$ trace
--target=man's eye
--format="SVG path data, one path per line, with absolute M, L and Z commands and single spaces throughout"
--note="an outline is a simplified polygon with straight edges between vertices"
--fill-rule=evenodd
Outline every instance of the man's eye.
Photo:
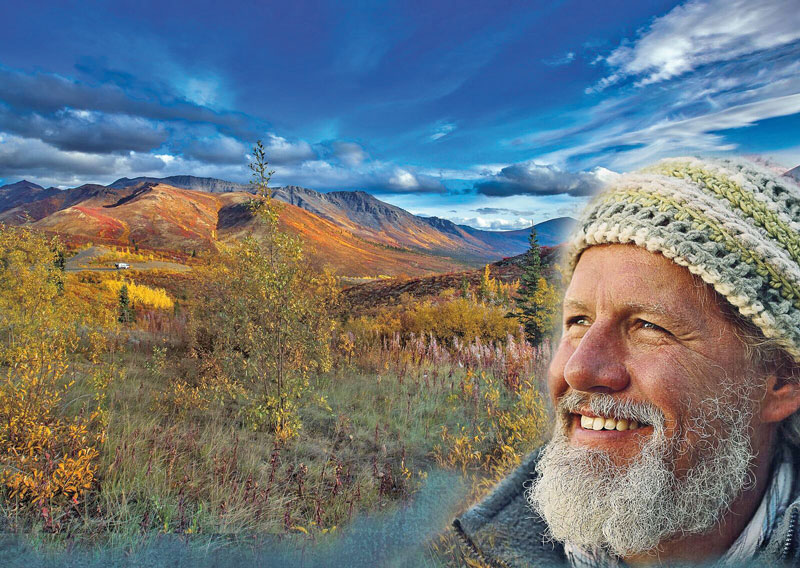
M 570 327 L 574 325 L 583 326 L 589 326 L 589 321 L 588 317 L 584 316 L 574 316 L 566 319 L 566 327 Z
M 641 328 L 646 329 L 657 331 L 662 333 L 669 334 L 669 331 L 651 322 L 645 320 L 641 320 Z

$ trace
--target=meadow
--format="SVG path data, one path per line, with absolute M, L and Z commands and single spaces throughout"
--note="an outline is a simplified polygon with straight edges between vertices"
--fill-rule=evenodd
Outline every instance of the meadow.
M 369 519 L 388 519 L 399 511 L 415 511 L 428 488 L 443 484 L 463 489 L 425 518 L 437 520 L 420 535 L 417 557 L 434 566 L 463 564 L 445 524 L 542 441 L 549 421 L 540 386 L 550 354 L 549 342 L 531 345 L 516 318 L 507 316 L 519 294 L 519 282 L 494 279 L 487 268 L 474 286 L 464 277 L 461 287 L 430 291 L 423 297 L 406 295 L 387 305 L 376 300 L 368 311 L 346 304 L 335 276 L 305 270 L 301 246 L 280 236 L 265 243 L 249 239 L 189 272 L 63 273 L 63 259 L 71 254 L 56 237 L 0 226 L 0 447 L 3 533 L 21 537 L 25 550 L 57 553 L 98 547 L 134 554 L 162 536 L 190 546 L 238 547 L 280 542 L 289 551 L 342 543 Z M 555 293 L 551 286 L 547 309 L 553 319 Z

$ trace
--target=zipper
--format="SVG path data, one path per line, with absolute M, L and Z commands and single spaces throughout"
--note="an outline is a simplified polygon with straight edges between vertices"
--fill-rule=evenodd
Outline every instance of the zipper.
M 781 559 L 785 561 L 789 559 L 790 554 L 793 552 L 795 536 L 795 532 L 797 525 L 799 511 L 796 507 L 792 512 L 789 522 L 787 535 L 781 553 Z

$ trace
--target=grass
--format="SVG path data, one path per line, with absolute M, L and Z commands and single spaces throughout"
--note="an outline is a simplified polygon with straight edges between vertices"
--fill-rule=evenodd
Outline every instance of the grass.
M 537 445 L 536 437 L 518 443 L 496 432 L 499 418 L 518 407 L 520 391 L 505 387 L 509 367 L 505 359 L 513 349 L 529 350 L 528 371 L 541 364 L 544 354 L 523 344 L 452 343 L 459 348 L 442 349 L 419 337 L 402 345 L 396 341 L 370 347 L 349 362 L 341 355 L 334 369 L 313 379 L 311 391 L 316 397 L 302 408 L 302 432 L 289 444 L 279 444 L 270 433 L 248 431 L 231 406 L 219 405 L 178 417 L 163 410 L 158 404 L 173 379 L 192 370 L 179 346 L 162 351 L 161 342 L 135 344 L 114 353 L 114 365 L 125 372 L 108 389 L 108 440 L 103 449 L 99 490 L 82 504 L 83 511 L 56 535 L 48 534 L 40 526 L 19 524 L 16 529 L 42 539 L 36 550 L 47 550 L 41 543 L 75 542 L 82 546 L 101 544 L 107 551 L 123 548 L 143 554 L 154 545 L 156 535 L 183 539 L 190 548 L 207 542 L 248 543 L 267 538 L 268 548 L 277 546 L 272 538 L 294 543 L 285 552 L 308 546 L 317 555 L 325 547 L 336 547 L 341 531 L 382 532 L 397 512 L 433 507 L 424 492 L 428 481 L 450 472 L 449 488 L 461 486 L 452 479 L 467 479 L 457 494 L 448 496 L 446 507 L 434 507 L 441 518 L 419 539 L 416 561 L 439 565 L 452 561 L 454 542 L 434 539 L 457 509 L 488 485 L 480 482 L 499 475 L 515 463 L 515 458 Z M 459 442 L 443 432 L 465 432 L 469 451 L 456 449 Z M 512 457 L 498 451 L 498 445 L 508 442 L 515 446 Z M 377 361 L 384 361 L 378 372 L 373 367 Z M 488 393 L 499 392 L 497 401 Z
M 71 556 L 77 566 L 127 561 L 157 564 L 162 556 L 179 553 L 191 565 L 209 565 L 210 559 L 239 558 L 269 566 L 283 559 L 290 565 L 346 565 L 347 560 L 381 558 L 379 565 L 459 566 L 454 541 L 439 535 L 459 508 L 467 505 L 539 443 L 547 419 L 538 388 L 550 348 L 535 348 L 521 339 L 508 318 L 489 339 L 472 338 L 484 328 L 488 314 L 506 312 L 507 293 L 487 303 L 446 290 L 420 304 L 424 309 L 389 308 L 339 324 L 331 339 L 333 364 L 329 371 L 311 375 L 298 407 L 300 427 L 295 436 L 281 437 L 268 430 L 256 430 L 244 411 L 254 404 L 232 374 L 214 373 L 216 352 L 192 350 L 190 309 L 200 296 L 191 276 L 132 272 L 135 282 L 163 289 L 178 302 L 172 310 L 138 307 L 136 325 L 117 326 L 115 295 L 107 292 L 97 275 L 69 275 L 49 286 L 52 307 L 66 310 L 58 319 L 9 301 L 7 309 L 17 315 L 11 335 L 44 346 L 37 331 L 61 322 L 67 347 L 49 356 L 60 369 L 47 389 L 65 389 L 58 420 L 80 424 L 81 412 L 93 412 L 99 456 L 94 459 L 88 489 L 25 502 L 5 488 L 0 497 L 3 534 L 20 537 L 5 548 L 18 556 L 0 556 L 0 565 L 41 565 Z M 15 408 L 14 381 L 25 383 L 15 350 L 9 351 L 0 391 L 8 408 Z M 45 400 L 32 429 L 46 437 L 55 419 Z M 5 439 L 4 461 L 26 469 L 25 451 Z M 446 306 L 453 305 L 466 324 L 455 331 L 439 321 Z M 31 273 L 30 282 L 41 281 L 52 270 L 45 242 L 40 244 L 44 277 Z M 401 334 L 384 325 L 387 315 L 400 318 L 414 333 Z M 39 461 L 52 470 L 62 458 L 38 454 Z M 66 443 L 55 438 L 49 446 L 61 452 Z M 23 281 L 18 287 L 22 298 L 30 286 Z M 46 486 L 33 484 L 34 495 Z

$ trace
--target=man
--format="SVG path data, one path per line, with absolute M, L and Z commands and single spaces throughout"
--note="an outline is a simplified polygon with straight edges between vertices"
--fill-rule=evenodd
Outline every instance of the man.
M 489 566 L 560 566 L 587 567 L 703 564 L 800 566 L 800 400 L 800 187 L 746 161 L 671 159 L 636 174 L 623 176 L 590 204 L 567 250 L 562 336 L 548 372 L 548 390 L 555 409 L 553 438 L 500 484 L 491 495 L 454 522 L 468 555 Z

